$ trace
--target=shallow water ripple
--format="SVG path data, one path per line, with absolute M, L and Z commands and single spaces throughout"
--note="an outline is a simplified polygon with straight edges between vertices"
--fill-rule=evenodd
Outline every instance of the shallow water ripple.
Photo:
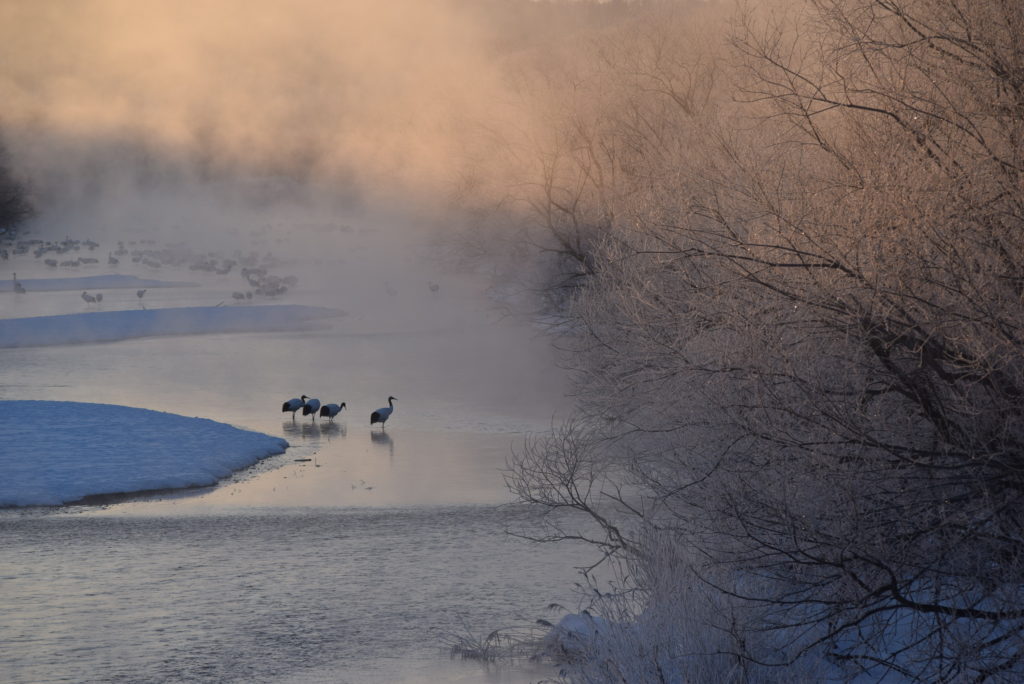
M 0 599 L 5 608 L 0 618 L 0 679 L 11 684 L 68 681 L 115 682 L 242 682 L 303 681 L 302 672 L 331 672 L 337 681 L 388 681 L 388 654 L 401 654 L 402 668 L 408 667 L 410 653 L 437 663 L 444 633 L 458 629 L 461 615 L 484 631 L 511 623 L 522 607 L 533 607 L 538 618 L 555 591 L 565 590 L 565 570 L 535 548 L 504 535 L 505 526 L 528 512 L 511 508 L 468 506 L 425 510 L 318 510 L 180 517 L 9 516 L 0 520 L 0 544 L 4 550 L 0 573 Z

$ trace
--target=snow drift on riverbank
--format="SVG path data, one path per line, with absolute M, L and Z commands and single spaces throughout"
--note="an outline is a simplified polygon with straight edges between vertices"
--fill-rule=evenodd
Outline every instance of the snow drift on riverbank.
M 19 283 L 25 288 L 26 292 L 77 290 L 156 288 L 196 287 L 199 283 L 176 281 L 165 281 L 141 278 L 131 275 L 111 274 L 102 275 L 56 278 L 40 278 L 18 279 Z M 14 290 L 13 280 L 0 280 L 0 292 L 10 292 Z
M 328 308 L 294 305 L 265 305 L 240 307 L 207 306 L 113 311 L 46 316 L 0 320 L 0 348 L 109 342 L 133 338 L 154 336 L 308 329 L 314 327 L 317 320 L 344 315 L 343 311 Z
M 282 452 L 290 445 L 283 439 L 204 419 L 116 405 L 47 401 L 0 401 L 0 507 L 35 505 L 55 505 L 75 501 L 87 496 L 211 485 L 218 480 L 265 457 Z

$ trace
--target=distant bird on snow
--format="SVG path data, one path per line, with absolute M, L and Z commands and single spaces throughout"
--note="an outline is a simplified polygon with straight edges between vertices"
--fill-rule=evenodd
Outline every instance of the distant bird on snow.
M 307 396 L 302 394 L 301 398 L 293 398 L 283 403 L 282 412 L 291 412 L 294 421 L 295 412 L 304 407 Z
M 94 303 L 98 300 L 96 297 L 87 293 L 87 291 L 83 291 L 81 296 L 84 301 L 88 303 Z
M 382 431 L 384 428 L 384 424 L 392 414 L 393 410 L 393 401 L 397 399 L 390 395 L 388 399 L 389 406 L 378 409 L 371 414 L 371 426 L 379 421 L 382 426 Z
M 138 289 L 136 295 L 137 293 L 137 297 L 141 300 L 144 296 L 147 290 L 148 289 Z
M 320 412 L 321 417 L 328 417 L 332 423 L 335 417 L 346 407 L 346 402 L 340 402 L 340 404 L 327 404 L 321 407 Z
M 311 421 L 315 422 L 316 414 L 320 407 L 320 400 L 315 398 L 310 398 L 306 400 L 306 404 L 302 407 L 303 415 L 312 415 Z

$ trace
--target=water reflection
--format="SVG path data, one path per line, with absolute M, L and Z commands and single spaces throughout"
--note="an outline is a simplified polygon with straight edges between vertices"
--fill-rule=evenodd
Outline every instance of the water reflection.
M 343 423 L 336 423 L 330 422 L 321 425 L 320 429 L 322 434 L 325 436 L 328 441 L 336 437 L 347 437 L 347 425 Z
M 370 431 L 371 442 L 377 446 L 386 447 L 389 452 L 389 457 L 393 459 L 394 455 L 394 443 L 390 434 L 383 431 Z
M 326 425 L 322 426 L 316 423 L 294 423 L 287 421 L 282 423 L 282 431 L 286 437 L 300 438 L 304 440 L 318 440 L 322 433 L 332 434 L 336 432 L 331 425 Z

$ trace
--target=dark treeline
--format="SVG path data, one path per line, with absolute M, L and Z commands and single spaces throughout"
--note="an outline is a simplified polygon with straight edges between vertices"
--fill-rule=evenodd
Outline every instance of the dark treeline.
M 16 172 L 11 165 L 10 157 L 1 139 L 0 141 L 0 237 L 9 238 L 16 236 L 19 230 L 27 219 L 31 216 L 33 209 L 25 184 L 17 177 Z

